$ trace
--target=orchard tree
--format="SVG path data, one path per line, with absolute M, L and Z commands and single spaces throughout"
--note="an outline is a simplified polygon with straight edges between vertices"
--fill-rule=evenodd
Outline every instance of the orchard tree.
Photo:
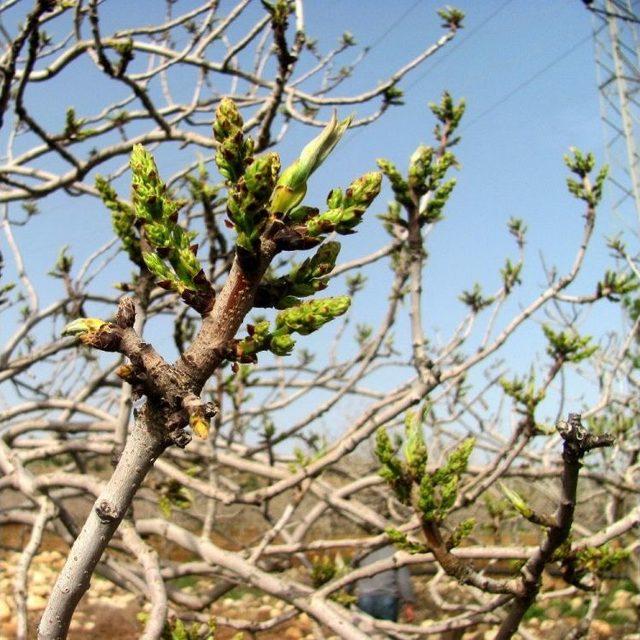
M 39 639 L 66 638 L 74 612 L 95 573 L 149 601 L 141 638 L 211 637 L 213 623 L 258 637 L 304 613 L 315 621 L 317 635 L 363 640 L 378 632 L 398 638 L 494 629 L 496 638 L 530 637 L 522 622 L 536 600 L 584 595 L 591 603 L 572 636 L 585 635 L 596 616 L 603 585 L 631 568 L 639 510 L 637 401 L 638 261 L 621 238 L 609 243 L 619 259 L 586 293 L 575 286 L 588 252 L 607 175 L 591 154 L 572 149 L 567 155 L 568 185 L 584 224 L 569 271 L 548 270 L 548 285 L 530 300 L 521 295 L 527 226 L 515 217 L 507 224 L 519 257 L 505 259 L 498 289 L 489 294 L 472 278 L 460 297 L 464 312 L 450 337 L 433 340 L 423 318 L 423 276 L 430 251 L 429 232 L 444 219 L 458 167 L 455 153 L 466 104 L 447 93 L 428 107 L 435 127 L 401 169 L 385 158 L 371 159 L 371 172 L 338 178 L 323 204 L 306 196 L 319 166 L 331 167 L 347 129 L 372 123 L 403 98 L 398 85 L 407 74 L 455 38 L 464 16 L 450 6 L 438 12 L 444 34 L 379 85 L 354 96 L 338 93 L 357 64 L 336 70 L 337 61 L 356 45 L 350 32 L 326 54 L 308 33 L 302 0 L 241 1 L 231 8 L 212 0 L 178 15 L 169 1 L 162 23 L 105 31 L 110 3 L 38 0 L 26 14 L 8 0 L 0 8 L 5 43 L 0 100 L 4 147 L 0 175 L 4 238 L 0 303 L 3 327 L 13 327 L 0 353 L 4 386 L 0 416 L 0 468 L 3 472 L 0 525 L 21 524 L 31 532 L 15 569 L 12 594 L 18 639 L 28 637 L 28 570 L 48 530 L 68 544 L 69 552 L 38 625 Z M 42 281 L 27 273 L 28 229 L 37 234 L 39 213 L 57 196 L 65 203 L 76 196 L 111 218 L 114 236 L 78 265 L 70 248 L 62 248 L 47 277 L 60 288 L 57 301 L 41 305 Z M 438 608 L 437 619 L 421 625 L 374 620 L 353 606 L 352 586 L 361 578 L 407 564 L 432 571 L 428 591 Z M 37 100 L 83 62 L 91 65 L 86 81 L 105 101 L 94 114 L 69 106 L 62 126 L 55 127 Z M 286 605 L 268 620 L 212 617 L 211 607 L 236 585 L 250 586 Z M 531 319 L 541 319 L 546 352 L 523 377 L 497 357 Z M 596 340 L 577 331 L 582 311 L 622 301 L 628 321 L 623 332 Z M 381 246 L 350 261 L 340 261 L 341 241 L 353 245 L 362 219 L 379 216 Z M 274 149 L 295 121 L 315 128 L 293 162 L 285 166 Z M 398 548 L 393 558 L 362 567 L 340 561 L 340 554 L 391 543 Z M 352 317 L 351 301 L 370 295 L 387 304 L 377 327 Z M 180 565 L 162 553 L 157 536 L 187 551 L 194 559 Z M 213 542 L 232 517 L 240 550 Z M 578 406 L 565 407 L 571 383 L 590 389 Z M 389 266 L 389 284 L 365 276 L 375 262 Z M 171 176 L 158 170 L 165 153 L 183 166 Z M 195 593 L 175 586 L 183 575 L 198 579 Z M 563 579 L 563 587 L 542 585 L 546 570 Z M 121 280 L 114 294 L 102 280 L 117 273 Z M 345 108 L 370 111 L 364 117 L 336 115 Z M 383 185 L 393 197 L 386 206 L 376 199 Z M 127 259 L 126 275 L 116 269 L 116 254 Z M 185 98 L 184 77 L 194 80 Z M 78 497 L 86 508 L 78 519 Z

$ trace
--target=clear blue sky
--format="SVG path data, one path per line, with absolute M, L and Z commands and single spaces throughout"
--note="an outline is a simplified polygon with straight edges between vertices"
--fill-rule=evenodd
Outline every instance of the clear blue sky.
M 338 176 L 341 185 L 375 166 L 375 157 L 388 157 L 404 169 L 411 153 L 420 142 L 430 143 L 433 120 L 425 105 L 447 89 L 457 98 L 465 97 L 468 107 L 461 130 L 463 138 L 457 150 L 462 166 L 446 218 L 429 238 L 429 258 L 426 274 L 426 325 L 432 337 L 441 329 L 445 338 L 464 312 L 456 296 L 479 280 L 488 293 L 499 287 L 499 270 L 506 256 L 516 257 L 516 248 L 504 225 L 511 216 L 524 218 L 529 228 L 525 284 L 511 308 L 530 300 L 544 283 L 539 254 L 543 250 L 547 264 L 566 269 L 580 240 L 582 206 L 566 193 L 563 156 L 571 145 L 594 152 L 600 162 L 604 162 L 603 132 L 600 120 L 590 16 L 579 0 L 467 0 L 451 3 L 466 11 L 465 27 L 452 43 L 398 85 L 405 91 L 405 106 L 393 108 L 372 126 L 348 135 L 311 185 L 308 204 L 320 204 Z M 326 51 L 346 29 L 353 33 L 359 46 L 347 53 L 343 63 L 349 64 L 361 46 L 374 45 L 350 81 L 340 89 L 340 94 L 370 87 L 443 34 L 435 11 L 444 3 L 427 0 L 313 0 L 305 3 L 308 36 L 318 38 L 320 51 Z M 92 203 L 90 212 L 74 199 L 57 197 L 43 203 L 39 224 L 26 228 L 20 238 L 28 249 L 27 262 L 37 282 L 42 282 L 62 244 L 70 244 L 80 261 L 110 234 L 107 215 Z M 100 97 L 86 80 L 88 70 L 80 66 L 52 95 L 42 95 L 42 109 L 51 109 L 58 121 L 71 103 L 92 109 Z M 603 206 L 581 291 L 591 291 L 609 261 L 602 237 L 620 229 L 620 222 Z M 165 4 L 147 1 L 113 0 L 102 5 L 109 25 L 143 24 Z M 358 235 L 345 238 L 343 258 L 361 255 L 380 246 L 384 239 L 379 222 L 370 214 Z M 591 316 L 589 328 L 600 331 L 619 326 L 620 314 L 605 301 Z M 296 126 L 280 149 L 284 164 L 293 159 L 302 144 L 315 132 Z M 539 328 L 527 333 L 504 355 L 525 356 L 540 348 Z M 354 308 L 354 319 L 367 322 L 367 314 L 378 315 L 385 303 L 369 296 Z M 102 281 L 111 283 L 121 277 L 123 262 L 115 262 Z M 59 283 L 42 287 L 44 301 L 58 297 Z M 384 191 L 371 213 L 382 213 L 390 192 Z M 166 175 L 176 168 L 170 159 L 161 159 L 160 168 Z M 374 269 L 372 277 L 388 278 L 382 267 Z M 183 1 L 176 4 L 177 14 L 190 4 Z M 262 10 L 257 0 L 251 9 L 257 14 Z

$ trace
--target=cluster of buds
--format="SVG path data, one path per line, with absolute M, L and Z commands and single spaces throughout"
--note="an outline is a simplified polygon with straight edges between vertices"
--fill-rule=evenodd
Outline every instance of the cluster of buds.
M 536 387 L 535 372 L 531 371 L 528 376 L 521 378 L 516 377 L 512 380 L 502 377 L 499 382 L 505 393 L 515 401 L 519 408 L 520 413 L 533 417 L 537 406 L 544 400 L 546 393 L 544 387 L 539 389 Z
M 567 185 L 569 192 L 577 198 L 586 202 L 592 207 L 596 207 L 602 199 L 604 184 L 608 175 L 609 169 L 606 165 L 602 167 L 595 177 L 592 184 L 590 177 L 591 172 L 595 169 L 595 156 L 591 153 L 583 154 L 578 148 L 570 148 L 571 155 L 566 155 L 564 158 L 565 163 L 572 173 L 580 179 L 567 178 Z
M 221 174 L 225 177 L 228 191 L 227 208 L 230 223 L 237 232 L 236 245 L 252 255 L 258 250 L 261 235 L 269 228 L 279 250 L 309 249 L 322 241 L 321 235 L 335 231 L 342 234 L 352 233 L 380 189 L 381 173 L 369 173 L 355 180 L 345 191 L 334 189 L 330 194 L 327 202 L 329 209 L 321 215 L 318 209 L 300 205 L 306 194 L 309 179 L 325 160 L 345 133 L 351 122 L 351 117 L 338 121 L 335 113 L 321 133 L 304 147 L 299 157 L 280 174 L 280 160 L 278 154 L 270 153 L 253 158 L 254 143 L 243 135 L 243 120 L 232 99 L 223 99 L 218 107 L 214 127 L 214 135 L 219 144 L 216 160 Z
M 381 187 L 381 174 L 377 172 L 370 172 L 354 180 L 344 192 L 338 188 L 332 190 L 327 199 L 328 210 L 322 214 L 308 217 L 306 211 L 301 211 L 307 234 L 313 237 L 332 232 L 346 235 L 354 232 L 354 228 L 359 224 L 366 210 L 378 194 Z M 294 211 L 291 217 L 296 220 L 298 212 Z
M 414 508 L 424 522 L 441 523 L 453 506 L 457 496 L 460 479 L 465 471 L 475 443 L 473 438 L 466 439 L 449 454 L 443 465 L 431 471 L 427 470 L 428 454 L 419 417 L 411 413 L 406 418 L 406 438 L 404 448 L 404 461 L 398 457 L 387 431 L 383 427 L 377 431 L 375 452 L 382 465 L 380 474 L 390 485 L 401 502 Z
M 291 334 L 296 333 L 303 335 L 311 334 L 327 323 L 346 312 L 350 305 L 350 299 L 347 295 L 330 298 L 309 300 L 283 310 L 276 317 L 275 329 L 271 330 L 269 322 L 263 321 L 248 327 L 249 336 L 236 344 L 236 358 L 242 362 L 255 362 L 256 354 L 261 351 L 270 351 L 276 355 L 283 356 L 290 354 L 295 344 Z
M 376 163 L 389 180 L 395 196 L 396 203 L 409 210 L 419 205 L 419 224 L 434 223 L 442 219 L 444 208 L 456 184 L 456 179 L 445 179 L 450 168 L 457 166 L 456 156 L 448 149 L 458 143 L 459 138 L 454 136 L 465 110 L 465 104 L 463 100 L 456 104 L 449 93 L 445 92 L 439 105 L 432 102 L 429 106 L 437 121 L 434 131 L 437 147 L 420 145 L 410 158 L 408 174 L 405 179 L 394 164 L 386 159 L 379 159 Z M 406 222 L 399 218 L 400 208 L 390 210 L 390 215 L 382 218 L 392 226 L 397 224 L 406 228 Z
M 252 254 L 266 225 L 269 217 L 266 207 L 273 190 L 280 170 L 280 160 L 277 153 L 269 153 L 256 159 L 247 168 L 245 173 L 230 190 L 227 202 L 227 209 L 229 217 L 237 232 L 236 244 Z
M 280 160 L 277 153 L 268 153 L 255 159 L 253 154 L 254 144 L 251 138 L 244 138 L 242 117 L 233 100 L 225 98 L 220 103 L 217 109 L 213 130 L 215 139 L 219 143 L 216 161 L 220 173 L 225 177 L 228 191 L 227 210 L 230 222 L 237 232 L 236 244 L 249 253 L 254 253 L 258 245 L 260 236 L 266 227 L 269 218 L 268 203 L 274 191 L 280 170 Z
M 577 363 L 592 356 L 598 349 L 597 345 L 590 344 L 591 340 L 591 336 L 580 336 L 575 330 L 556 332 L 546 324 L 542 326 L 545 336 L 548 341 L 547 353 L 555 360 Z
M 197 256 L 197 244 L 192 244 L 195 234 L 186 230 L 177 223 L 179 209 L 183 206 L 184 202 L 172 198 L 160 177 L 153 157 L 140 145 L 134 145 L 131 157 L 133 204 L 136 224 L 142 227 L 146 241 L 153 251 L 143 251 L 142 256 L 147 268 L 158 280 L 158 286 L 177 292 L 187 304 L 204 316 L 212 310 L 215 295 L 212 286 L 205 275 Z
M 142 255 L 140 245 L 140 240 L 136 232 L 135 222 L 136 218 L 132 205 L 119 199 L 117 193 L 110 183 L 101 176 L 96 176 L 95 185 L 105 206 L 111 211 L 113 229 L 120 240 L 131 261 L 139 266 L 143 265 Z
M 253 160 L 253 154 L 254 144 L 251 138 L 244 138 L 243 129 L 243 119 L 234 102 L 230 99 L 225 98 L 220 102 L 216 111 L 216 118 L 213 125 L 214 138 L 219 144 L 215 160 L 220 172 L 229 183 L 235 183 L 242 177 L 247 167 Z
M 254 305 L 258 307 L 273 307 L 277 309 L 283 309 L 300 304 L 300 298 L 309 296 L 326 288 L 328 284 L 327 275 L 333 270 L 341 245 L 337 242 L 326 242 L 319 247 L 315 255 L 306 259 L 289 273 L 278 278 L 264 279 L 258 288 Z

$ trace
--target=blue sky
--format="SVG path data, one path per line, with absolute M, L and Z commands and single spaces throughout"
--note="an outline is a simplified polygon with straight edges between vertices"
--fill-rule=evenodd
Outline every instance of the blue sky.
M 451 44 L 400 82 L 406 105 L 393 108 L 373 126 L 348 134 L 310 185 L 308 204 L 321 204 L 330 188 L 348 184 L 352 178 L 375 167 L 375 158 L 388 157 L 403 169 L 418 143 L 430 143 L 433 120 L 426 105 L 446 90 L 468 102 L 457 153 L 461 164 L 457 187 L 443 221 L 428 239 L 429 260 L 425 278 L 425 316 L 429 336 L 447 335 L 465 311 L 456 297 L 478 280 L 488 293 L 499 287 L 499 270 L 507 256 L 516 257 L 516 249 L 505 225 L 511 216 L 523 218 L 529 227 L 525 283 L 507 312 L 530 300 L 545 283 L 539 253 L 544 253 L 546 264 L 566 268 L 572 260 L 580 238 L 583 211 L 580 203 L 568 195 L 565 185 L 567 172 L 561 159 L 571 145 L 594 152 L 600 164 L 605 162 L 591 30 L 591 17 L 579 0 L 474 0 L 454 3 L 466 12 L 465 27 Z M 318 38 L 320 51 L 325 51 L 349 29 L 359 45 L 345 54 L 344 65 L 357 56 L 361 46 L 373 45 L 354 75 L 339 91 L 341 95 L 371 87 L 443 34 L 435 11 L 443 4 L 429 0 L 315 0 L 305 3 L 308 36 Z M 26 250 L 27 264 L 46 301 L 58 297 L 61 286 L 45 278 L 61 245 L 70 244 L 79 261 L 110 236 L 108 217 L 93 201 L 81 202 L 61 195 L 40 202 L 42 213 L 36 223 L 16 232 Z M 33 98 L 60 129 L 65 108 L 74 103 L 80 113 L 93 110 L 102 96 L 92 88 L 92 72 L 86 64 L 77 66 L 47 95 L 34 89 Z M 579 291 L 591 292 L 610 260 L 602 238 L 621 229 L 621 221 L 613 217 L 606 201 L 601 210 L 594 241 Z M 163 2 L 115 0 L 104 4 L 105 27 L 146 23 Z M 366 254 L 384 243 L 384 234 L 375 215 L 368 215 L 359 233 L 344 240 L 343 258 Z M 533 352 L 541 348 L 539 328 L 526 329 L 506 354 L 527 369 Z M 620 314 L 611 304 L 604 302 L 590 315 L 586 328 L 597 333 L 620 326 Z M 279 150 L 286 165 L 314 132 L 296 125 Z M 354 306 L 354 321 L 372 321 L 381 313 L 386 301 L 369 294 Z M 101 280 L 104 285 L 116 281 L 127 267 L 122 260 L 116 260 Z M 158 158 L 161 170 L 166 176 L 178 167 L 168 155 Z M 387 270 L 381 265 L 370 271 L 372 281 L 388 281 Z M 370 212 L 382 213 L 390 196 L 386 189 Z M 185 11 L 190 2 L 178 2 L 175 12 Z M 257 16 L 262 10 L 257 0 L 250 10 Z M 358 116 L 367 112 L 357 107 Z

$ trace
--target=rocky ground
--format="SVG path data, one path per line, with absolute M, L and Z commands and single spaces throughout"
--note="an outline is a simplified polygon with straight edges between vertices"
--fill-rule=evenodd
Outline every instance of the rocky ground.
M 83 599 L 72 624 L 69 639 L 74 640 L 105 640 L 117 637 L 131 639 L 139 637 L 141 626 L 137 616 L 146 609 L 143 603 L 134 596 L 114 586 L 106 580 L 94 577 L 90 591 Z M 623 639 L 640 639 L 639 626 L 640 596 L 629 590 L 612 588 L 603 598 L 603 604 L 591 628 L 588 640 Z M 568 600 L 547 602 L 542 605 L 535 605 L 529 612 L 526 628 L 535 637 L 547 640 L 563 640 L 587 609 L 580 597 Z M 246 590 L 236 589 L 211 608 L 212 617 L 241 618 L 264 621 L 281 614 L 288 606 L 267 596 Z M 28 606 L 31 638 L 63 559 L 62 553 L 54 549 L 37 554 L 29 574 L 29 591 Z M 0 551 L 0 639 L 15 638 L 12 591 L 13 570 L 19 553 L 11 551 Z M 261 640 L 315 640 L 314 625 L 307 615 L 302 613 L 274 630 L 260 633 L 255 636 Z M 422 624 L 430 624 L 429 598 L 424 584 L 416 579 L 416 588 L 420 602 L 427 605 L 420 610 Z M 490 640 L 495 633 L 482 629 L 466 633 L 462 638 L 469 640 Z M 215 636 L 220 640 L 232 638 L 236 631 L 221 626 Z M 196 593 L 198 585 L 180 585 Z M 455 594 L 452 590 L 451 599 L 455 601 Z M 454 640 L 449 636 L 440 640 Z

